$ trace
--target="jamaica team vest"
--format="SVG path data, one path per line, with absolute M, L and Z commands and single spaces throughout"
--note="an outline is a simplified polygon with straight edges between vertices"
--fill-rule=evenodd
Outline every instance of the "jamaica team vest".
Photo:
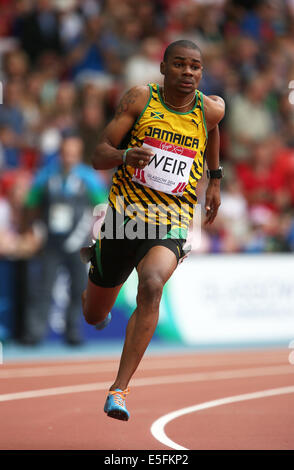
M 203 174 L 204 154 L 207 142 L 207 133 L 203 105 L 203 94 L 196 89 L 196 100 L 193 109 L 185 113 L 171 110 L 163 101 L 157 84 L 149 84 L 150 94 L 148 102 L 131 130 L 128 148 L 143 146 L 152 150 L 154 155 L 144 169 L 136 169 L 128 165 L 121 165 L 114 174 L 109 197 L 109 205 L 119 212 L 123 212 L 132 219 L 135 215 L 149 224 L 167 223 L 177 225 L 180 216 L 182 226 L 188 227 L 190 221 L 193 216 L 194 207 L 197 202 L 196 189 L 197 183 Z

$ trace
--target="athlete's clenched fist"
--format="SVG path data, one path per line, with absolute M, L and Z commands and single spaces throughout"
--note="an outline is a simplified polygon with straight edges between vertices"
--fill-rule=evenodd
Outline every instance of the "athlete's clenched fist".
M 126 165 L 129 165 L 135 168 L 143 168 L 149 163 L 150 159 L 154 154 L 151 150 L 143 147 L 135 147 L 128 150 L 128 151 L 126 155 L 125 162 Z

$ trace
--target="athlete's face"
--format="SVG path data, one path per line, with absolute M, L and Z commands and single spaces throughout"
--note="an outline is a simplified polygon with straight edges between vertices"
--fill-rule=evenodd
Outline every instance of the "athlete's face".
M 165 78 L 165 85 L 175 90 L 184 94 L 188 94 L 192 92 L 197 88 L 202 76 L 202 61 L 200 52 L 197 50 L 176 46 L 171 52 L 166 62 L 161 62 L 161 72 Z

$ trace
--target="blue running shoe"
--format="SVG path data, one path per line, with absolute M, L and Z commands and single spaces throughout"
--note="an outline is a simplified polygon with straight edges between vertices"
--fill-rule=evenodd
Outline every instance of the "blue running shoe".
M 95 325 L 95 329 L 100 330 L 104 329 L 110 322 L 112 318 L 111 311 L 104 320 L 100 322 Z
M 125 402 L 126 396 L 129 392 L 129 387 L 123 391 L 119 389 L 115 389 L 114 391 L 109 391 L 105 404 L 104 408 L 104 412 L 110 417 L 121 420 L 127 421 L 130 415 L 125 406 Z

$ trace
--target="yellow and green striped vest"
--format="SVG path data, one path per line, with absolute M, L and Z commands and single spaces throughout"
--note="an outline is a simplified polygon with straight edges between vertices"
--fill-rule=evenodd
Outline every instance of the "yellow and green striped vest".
M 196 100 L 193 109 L 185 113 L 172 110 L 164 103 L 157 84 L 149 84 L 150 94 L 148 102 L 131 130 L 128 147 L 139 147 L 143 145 L 145 139 L 154 140 L 175 146 L 186 150 L 195 152 L 187 184 L 182 194 L 178 196 L 153 189 L 134 180 L 135 169 L 127 165 L 121 165 L 114 174 L 109 196 L 109 204 L 119 212 L 125 211 L 125 214 L 133 218 L 132 208 L 136 207 L 136 215 L 147 223 L 158 223 L 158 218 L 150 209 L 150 205 L 156 205 L 159 218 L 166 219 L 168 212 L 168 219 L 171 225 L 177 225 L 180 214 L 182 226 L 188 226 L 193 216 L 194 207 L 197 202 L 196 189 L 197 183 L 203 174 L 204 160 L 204 154 L 207 142 L 207 133 L 203 105 L 203 94 L 196 89 Z

